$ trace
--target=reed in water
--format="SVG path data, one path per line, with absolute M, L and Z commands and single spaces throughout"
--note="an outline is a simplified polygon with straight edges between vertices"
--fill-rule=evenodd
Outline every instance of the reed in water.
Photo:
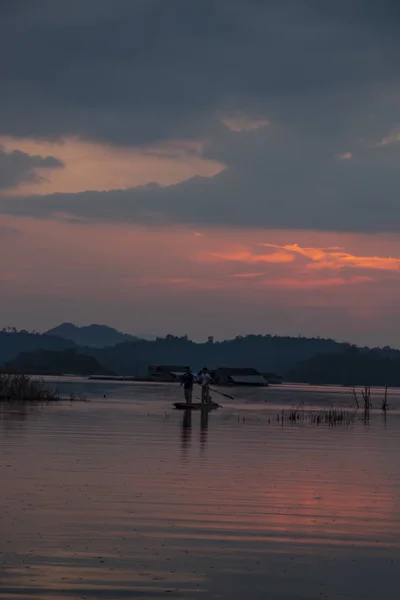
M 320 424 L 337 425 L 348 425 L 354 422 L 355 415 L 348 411 L 334 409 L 315 411 L 306 411 L 298 407 L 290 410 L 283 410 L 275 416 L 274 421 L 284 424 L 297 424 L 306 423 L 318 425 Z
M 0 401 L 7 402 L 50 402 L 62 400 L 57 389 L 53 389 L 46 385 L 44 381 L 39 379 L 33 378 L 24 374 L 0 373 Z M 71 401 L 83 401 L 87 399 L 83 396 L 78 397 L 73 394 L 68 399 Z

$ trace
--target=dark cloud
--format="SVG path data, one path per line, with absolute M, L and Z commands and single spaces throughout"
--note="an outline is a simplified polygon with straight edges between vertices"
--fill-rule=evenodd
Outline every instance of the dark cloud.
M 44 157 L 36 155 L 30 155 L 18 150 L 10 152 L 6 152 L 0 144 L 0 189 L 9 189 L 18 186 L 20 183 L 28 181 L 39 181 L 40 177 L 35 170 L 40 169 L 52 169 L 62 167 L 63 163 L 58 159 L 52 156 L 48 156 Z
M 65 213 L 88 219 L 127 220 L 150 223 L 180 222 L 208 225 L 277 227 L 358 231 L 396 231 L 400 230 L 399 185 L 399 147 L 396 141 L 380 148 L 377 144 L 397 126 L 400 90 L 398 68 L 400 55 L 399 4 L 392 0 L 370 3 L 360 0 L 303 0 L 80 0 L 16 0 L 0 3 L 0 89 L 0 134 L 51 138 L 71 134 L 116 144 L 139 145 L 182 137 L 209 139 L 204 155 L 225 162 L 227 169 L 211 180 L 198 178 L 164 189 L 154 186 L 133 190 L 0 200 L 0 210 L 8 213 L 42 215 Z M 253 118 L 267 118 L 272 126 L 253 133 L 233 133 L 221 124 L 222 116 L 240 111 Z M 339 158 L 349 152 L 350 160 Z
M 73 134 L 120 143 L 139 144 L 175 137 L 204 135 L 218 128 L 217 110 L 240 109 L 267 114 L 274 120 L 312 127 L 327 130 L 346 126 L 356 112 L 371 110 L 383 90 L 397 84 L 399 52 L 399 10 L 393 0 L 386 0 L 369 7 L 361 0 L 337 0 L 333 2 L 286 0 L 122 0 L 38 0 L 34 3 L 24 0 L 0 3 L 1 90 L 0 105 L 1 118 L 0 133 L 50 137 Z
M 171 223 L 184 223 L 199 227 L 203 226 L 319 229 L 341 231 L 400 232 L 400 205 L 397 192 L 400 187 L 400 143 L 395 143 L 384 146 L 366 146 L 361 143 L 350 148 L 321 144 L 318 136 L 299 135 L 272 125 L 252 133 L 235 133 L 228 131 L 206 149 L 206 156 L 225 160 L 227 168 L 217 176 L 209 179 L 200 177 L 166 188 L 153 185 L 131 190 L 74 194 L 59 194 L 41 197 L 0 199 L 0 212 L 38 216 L 66 214 L 83 219 L 143 223 L 156 226 Z

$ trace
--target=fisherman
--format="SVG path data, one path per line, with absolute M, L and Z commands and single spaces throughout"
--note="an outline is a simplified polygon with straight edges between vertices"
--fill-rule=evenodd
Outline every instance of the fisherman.
M 207 367 L 204 367 L 200 373 L 199 376 L 199 382 L 201 386 L 201 401 L 203 404 L 208 403 L 210 403 L 211 400 L 209 390 L 209 386 L 211 381 L 211 377 L 208 371 Z
M 194 375 L 191 371 L 190 367 L 186 367 L 185 372 L 181 379 L 181 386 L 184 385 L 184 394 L 185 400 L 187 404 L 191 404 L 192 402 L 193 387 L 195 379 Z

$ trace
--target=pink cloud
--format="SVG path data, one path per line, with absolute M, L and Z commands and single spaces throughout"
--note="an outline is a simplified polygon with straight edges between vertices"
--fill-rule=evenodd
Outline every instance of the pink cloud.
M 90 190 L 103 191 L 113 189 L 126 189 L 153 183 L 167 186 L 187 180 L 195 176 L 213 177 L 226 167 L 220 162 L 203 158 L 202 153 L 204 142 L 196 140 L 190 141 L 185 140 L 151 146 L 140 149 L 120 148 L 70 137 L 60 141 L 51 142 L 42 140 L 22 139 L 0 136 L 0 143 L 7 151 L 20 150 L 29 154 L 45 156 L 50 155 L 56 157 L 64 163 L 64 168 L 55 170 L 50 173 L 45 169 L 36 169 L 39 179 L 34 182 L 25 182 L 12 191 L 12 195 L 66 193 L 75 193 Z
M 270 254 L 254 254 L 250 251 L 237 251 L 239 252 L 225 253 L 214 252 L 202 258 L 205 260 L 209 260 L 210 262 L 217 261 L 241 262 L 246 263 L 273 263 L 277 264 L 294 262 L 295 257 L 285 252 L 274 252 Z
M 400 291 L 396 258 L 400 253 L 400 240 L 395 236 L 362 236 L 280 231 L 204 230 L 204 236 L 196 236 L 193 229 L 184 227 L 150 228 L 125 225 L 94 224 L 15 217 L 0 217 L 0 226 L 19 230 L 18 236 L 0 236 L 2 307 L 2 321 L 6 324 L 38 328 L 54 325 L 59 320 L 74 320 L 80 323 L 96 321 L 114 324 L 129 331 L 203 333 L 219 335 L 263 331 L 327 334 L 348 337 L 348 331 L 363 335 L 374 328 L 384 328 L 395 338 L 395 324 L 400 321 Z M 374 315 L 369 324 L 357 325 L 357 310 L 361 306 L 359 313 Z M 315 310 L 323 310 L 323 317 L 315 321 Z M 263 238 L 270 244 L 259 253 Z M 295 236 L 296 244 L 286 243 Z
M 367 269 L 400 272 L 400 258 L 396 257 L 374 256 L 370 256 L 356 255 L 342 251 L 339 247 L 329 248 L 302 247 L 297 244 L 280 245 L 272 244 L 263 244 L 263 246 L 287 252 L 292 256 L 297 255 L 310 259 L 314 264 L 308 265 L 312 268 L 317 269 L 339 269 L 348 268 Z

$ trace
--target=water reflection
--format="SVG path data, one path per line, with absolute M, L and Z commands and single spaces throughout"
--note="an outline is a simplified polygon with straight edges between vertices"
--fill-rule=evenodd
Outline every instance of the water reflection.
M 192 433 L 193 411 L 188 409 L 184 411 L 181 424 L 181 449 L 184 457 L 186 457 L 189 448 L 192 442 Z M 203 455 L 207 446 L 207 442 L 210 410 L 201 410 L 196 412 L 195 419 L 199 418 L 200 422 L 200 451 Z
M 94 402 L 61 407 L 48 406 L 32 420 L 22 411 L 24 427 L 16 436 L 1 436 L 0 472 L 0 600 L 54 600 L 78 598 L 104 599 L 177 597 L 192 600 L 199 598 L 238 600 L 251 590 L 250 599 L 296 600 L 327 597 L 331 600 L 360 600 L 397 600 L 400 557 L 400 419 L 389 412 L 387 430 L 380 414 L 371 413 L 369 427 L 364 427 L 361 413 L 352 428 L 298 425 L 288 428 L 268 424 L 269 414 L 265 408 L 244 407 L 239 420 L 237 405 L 214 411 L 169 411 L 175 388 L 150 404 L 147 396 L 139 400 L 105 402 L 102 396 Z
M 185 454 L 190 446 L 191 441 L 192 425 L 192 411 L 187 409 L 184 412 L 182 421 L 181 432 L 181 447 L 184 454 Z
M 205 450 L 207 445 L 208 427 L 209 421 L 209 416 L 210 412 L 207 410 L 203 410 L 205 411 L 201 411 L 200 430 L 200 449 L 203 454 Z
M 17 431 L 21 429 L 29 417 L 38 416 L 43 411 L 43 406 L 38 404 L 34 404 L 31 402 L 26 402 L 20 401 L 11 403 L 9 402 L 0 402 L 0 423 L 2 428 L 6 431 Z

